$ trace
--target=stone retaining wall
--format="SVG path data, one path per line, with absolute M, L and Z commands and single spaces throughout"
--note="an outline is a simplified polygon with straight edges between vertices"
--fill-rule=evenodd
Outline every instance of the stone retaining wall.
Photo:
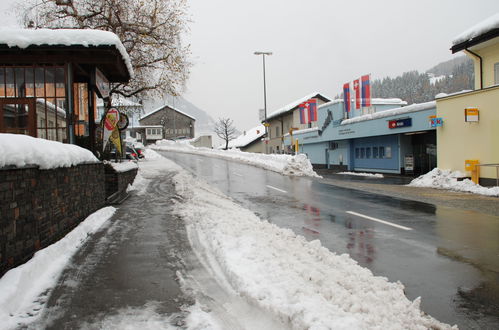
M 41 170 L 36 167 L 14 168 L 0 168 L 0 277 L 8 270 L 30 259 L 36 251 L 49 245 L 63 237 L 89 215 L 105 205 L 106 196 L 105 192 L 104 165 L 99 163 L 46 170 Z

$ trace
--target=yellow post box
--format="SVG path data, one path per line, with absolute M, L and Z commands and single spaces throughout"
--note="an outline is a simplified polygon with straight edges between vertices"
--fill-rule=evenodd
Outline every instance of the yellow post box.
M 479 161 L 477 160 L 465 160 L 465 170 L 471 172 L 471 179 L 474 183 L 479 184 L 479 166 L 475 166 L 479 164 Z

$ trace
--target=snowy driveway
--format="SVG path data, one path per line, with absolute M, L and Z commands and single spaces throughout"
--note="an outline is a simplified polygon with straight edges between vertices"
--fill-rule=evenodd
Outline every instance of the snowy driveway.
M 319 239 L 323 246 L 337 253 L 347 253 L 361 265 L 370 269 L 376 275 L 386 276 L 390 281 L 401 281 L 406 287 L 405 292 L 410 300 L 422 296 L 422 309 L 439 320 L 465 328 L 496 327 L 499 323 L 496 311 L 499 303 L 495 294 L 490 292 L 498 292 L 498 284 L 495 277 L 499 269 L 498 261 L 499 247 L 496 240 L 499 227 L 499 218 L 472 212 L 464 212 L 411 201 L 391 198 L 326 185 L 315 179 L 288 177 L 247 165 L 204 156 L 166 152 L 159 152 L 215 187 L 258 215 L 283 228 L 288 228 L 310 240 Z

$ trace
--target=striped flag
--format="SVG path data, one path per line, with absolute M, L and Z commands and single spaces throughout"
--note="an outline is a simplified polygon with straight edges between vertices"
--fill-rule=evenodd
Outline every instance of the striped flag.
M 361 80 L 357 79 L 353 81 L 353 86 L 355 94 L 355 109 L 360 109 L 361 105 L 361 100 L 360 85 L 360 81 Z
M 370 75 L 365 75 L 361 77 L 362 85 L 362 105 L 363 107 L 367 107 L 371 106 L 371 101 L 370 82 Z
M 299 105 L 300 121 L 301 124 L 308 124 L 310 121 L 310 116 L 308 104 L 309 103 L 305 102 Z
M 351 105 L 350 88 L 350 83 L 345 83 L 343 86 L 344 105 L 345 111 L 346 113 L 350 112 Z
M 311 99 L 307 101 L 309 105 L 310 117 L 310 122 L 314 122 L 318 121 L 317 108 L 317 100 L 315 99 Z

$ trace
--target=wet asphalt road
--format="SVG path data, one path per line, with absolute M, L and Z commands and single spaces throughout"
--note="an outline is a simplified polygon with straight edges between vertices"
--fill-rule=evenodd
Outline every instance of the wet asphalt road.
M 160 153 L 174 161 L 198 177 L 210 183 L 245 207 L 278 226 L 289 228 L 311 240 L 319 239 L 324 246 L 336 253 L 347 253 L 361 265 L 368 268 L 376 275 L 387 277 L 391 281 L 400 281 L 405 285 L 408 298 L 412 300 L 421 296 L 423 310 L 443 322 L 458 325 L 460 329 L 499 329 L 499 217 L 384 196 L 348 189 L 348 181 L 345 188 L 325 184 L 317 179 L 288 177 L 252 166 L 204 156 L 166 152 Z

